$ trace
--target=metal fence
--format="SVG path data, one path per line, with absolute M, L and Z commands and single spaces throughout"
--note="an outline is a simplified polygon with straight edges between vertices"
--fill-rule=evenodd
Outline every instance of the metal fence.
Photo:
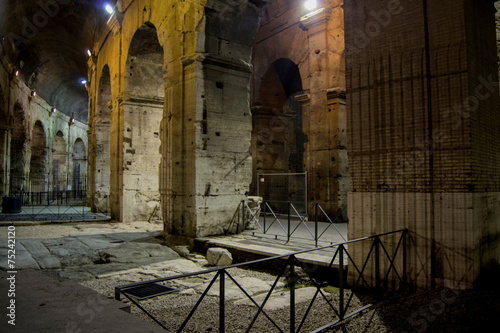
M 406 288 L 406 241 L 407 229 L 391 232 L 341 243 L 321 248 L 309 250 L 218 268 L 119 286 L 115 288 L 115 299 L 120 300 L 122 294 L 166 331 L 179 332 L 187 331 L 188 324 L 192 323 L 195 313 L 200 310 L 200 305 L 206 298 L 211 288 L 218 288 L 218 327 L 197 327 L 198 331 L 210 331 L 218 328 L 219 332 L 226 332 L 228 308 L 229 302 L 226 298 L 226 287 L 228 282 L 236 285 L 243 297 L 249 300 L 255 307 L 255 312 L 244 326 L 243 321 L 238 324 L 242 331 L 250 332 L 258 319 L 267 321 L 269 331 L 286 332 L 301 332 L 307 321 L 308 327 L 315 326 L 310 332 L 321 332 L 341 323 L 346 319 L 362 312 L 383 299 L 384 292 L 389 290 L 389 277 L 398 283 L 393 289 Z M 160 295 L 156 292 L 163 288 L 167 290 L 163 294 L 177 291 L 168 285 L 187 278 L 194 277 L 200 278 L 213 275 L 207 287 L 201 294 L 195 304 L 182 320 L 174 320 L 171 312 L 166 318 L 171 321 L 158 319 L 157 307 L 152 306 L 152 300 L 142 303 L 140 299 L 149 298 Z M 252 269 L 254 267 L 260 267 L 264 264 L 274 268 L 275 279 L 262 302 L 257 302 L 230 271 L 234 268 Z M 319 280 L 312 274 L 311 264 L 298 257 L 303 255 L 330 248 L 333 253 L 328 269 L 336 268 L 338 296 L 335 300 L 327 297 L 324 280 Z M 276 293 L 280 280 L 285 280 L 289 293 L 287 308 L 289 319 L 286 324 L 280 323 L 276 320 L 275 315 L 265 309 L 266 303 L 281 292 Z M 299 267 L 308 268 L 303 270 L 309 275 L 311 283 L 316 289 L 314 296 L 305 301 L 306 307 L 298 311 L 295 295 L 299 277 L 296 273 Z M 369 242 L 371 245 L 367 255 L 356 261 L 347 246 L 361 242 Z M 353 305 L 353 297 L 360 290 L 373 296 L 373 303 Z M 311 309 L 320 301 L 327 304 L 319 309 L 323 322 L 311 322 Z M 354 276 L 348 286 L 347 270 Z M 202 324 L 209 326 L 205 316 Z M 138 291 L 143 291 L 142 297 L 137 296 Z M 176 326 L 174 322 L 182 324 Z
M 345 209 L 332 218 L 328 215 L 322 207 L 320 203 L 309 203 L 306 210 L 298 208 L 295 206 L 303 207 L 303 203 L 287 202 L 263 201 L 259 207 L 251 208 L 246 201 L 242 201 L 240 206 L 242 210 L 242 222 L 243 228 L 250 223 L 256 225 L 263 234 L 271 234 L 277 237 L 282 235 L 289 242 L 292 237 L 297 234 L 297 230 L 301 228 L 306 230 L 306 236 L 310 236 L 314 241 L 316 246 L 318 246 L 318 242 L 330 229 L 335 229 L 337 235 L 341 237 L 343 241 L 348 241 L 335 225 L 339 223 L 344 223 Z

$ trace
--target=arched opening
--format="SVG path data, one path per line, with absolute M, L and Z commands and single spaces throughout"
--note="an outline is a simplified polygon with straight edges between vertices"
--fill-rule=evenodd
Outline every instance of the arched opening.
M 86 149 L 85 144 L 81 138 L 77 138 L 73 146 L 73 171 L 72 190 L 78 193 L 86 189 L 86 177 L 87 157 L 87 153 Z
M 42 192 L 46 190 L 46 181 L 47 183 L 46 174 L 46 146 L 45 131 L 43 125 L 40 121 L 37 121 L 34 126 L 32 132 L 31 148 L 30 171 L 30 192 Z
M 23 107 L 19 103 L 15 103 L 13 111 L 13 120 L 11 130 L 10 155 L 10 195 L 15 195 L 22 190 L 26 190 L 27 182 L 27 174 L 29 170 L 26 164 L 27 148 L 27 136 L 25 114 Z
M 94 197 L 93 208 L 98 211 L 109 211 L 109 202 L 107 199 L 110 193 L 110 179 L 111 175 L 110 162 L 110 142 L 111 110 L 112 106 L 111 101 L 111 83 L 109 66 L 105 65 L 99 83 L 96 112 L 94 116 L 94 129 L 95 136 L 94 159 L 95 159 L 93 172 L 94 176 L 93 183 L 93 189 Z
M 303 162 L 304 144 L 306 140 L 302 127 L 302 106 L 295 100 L 295 96 L 302 93 L 302 83 L 298 66 L 289 59 L 278 59 L 268 68 L 261 80 L 260 89 L 257 93 L 257 101 L 252 108 L 253 118 L 252 146 L 253 170 L 252 193 L 263 196 L 264 200 L 273 201 L 286 201 L 305 202 L 305 185 L 303 177 L 283 175 L 294 173 L 302 173 L 304 169 Z M 270 177 L 263 177 L 257 180 L 257 174 L 279 174 L 284 176 Z
M 0 198 L 7 194 L 8 174 L 8 145 L 8 131 L 7 124 L 3 125 L 5 126 L 0 126 Z M 0 119 L 8 119 L 4 107 L 3 89 L 0 84 Z
M 67 158 L 66 143 L 62 132 L 59 130 L 54 138 L 53 145 L 53 162 L 52 166 L 53 184 L 53 191 L 61 191 L 66 190 L 67 178 L 66 162 Z
M 130 46 L 126 67 L 125 80 L 125 91 L 131 97 L 124 101 L 123 166 L 123 221 L 147 220 L 154 211 L 159 211 L 160 204 L 159 181 L 159 165 L 161 160 L 159 131 L 163 113 L 164 88 L 163 77 L 163 68 L 164 58 L 163 49 L 158 40 L 156 28 L 151 23 L 146 23 L 135 33 Z

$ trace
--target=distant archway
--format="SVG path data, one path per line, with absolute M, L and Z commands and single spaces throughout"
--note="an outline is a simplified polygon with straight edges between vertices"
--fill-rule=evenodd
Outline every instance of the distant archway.
M 112 106 L 111 101 L 112 97 L 110 72 L 109 67 L 105 64 L 99 83 L 99 88 L 97 96 L 97 103 L 96 112 L 94 116 L 94 143 L 95 145 L 93 151 L 94 156 L 93 175 L 91 186 L 93 197 L 93 209 L 100 211 L 109 211 L 109 202 L 107 199 L 110 193 L 110 180 L 111 176 L 110 159 L 110 144 L 111 122 L 111 110 Z
M 72 186 L 72 190 L 79 192 L 86 189 L 86 178 L 87 156 L 87 150 L 85 144 L 81 138 L 77 138 L 73 146 L 73 165 Z
M 22 190 L 26 190 L 28 183 L 28 174 L 29 170 L 26 165 L 27 147 L 27 134 L 25 112 L 21 104 L 15 103 L 13 111 L 13 121 L 11 129 L 10 156 L 10 194 L 14 195 Z
M 163 49 L 158 40 L 156 28 L 150 23 L 146 23 L 135 33 L 130 46 L 126 67 L 125 80 L 125 92 L 129 95 L 129 99 L 124 101 L 123 188 L 122 198 L 123 216 L 123 221 L 147 220 L 154 211 L 158 211 L 160 201 L 159 184 L 159 165 L 161 160 L 159 131 L 163 113 L 164 90 L 163 77 L 163 66 L 164 58 Z
M 53 183 L 53 189 L 56 191 L 61 191 L 66 190 L 67 180 L 67 163 L 66 165 L 67 158 L 66 143 L 62 132 L 59 130 L 54 138 L 53 145 L 53 161 L 52 165 Z
M 300 173 L 304 170 L 303 162 L 304 144 L 306 140 L 302 126 L 302 107 L 295 99 L 296 95 L 302 93 L 302 82 L 298 66 L 289 59 L 278 59 L 272 63 L 262 77 L 259 91 L 257 93 L 257 103 L 252 107 L 253 119 L 252 148 L 254 177 L 252 183 L 252 192 L 258 195 L 263 195 L 266 200 L 275 201 L 297 201 L 304 202 L 303 194 L 305 189 L 303 181 L 291 181 L 287 178 L 271 178 L 267 181 L 260 184 L 260 193 L 257 193 L 257 174 L 268 174 Z M 302 196 L 299 200 L 295 195 Z
M 41 192 L 46 190 L 47 177 L 46 166 L 46 146 L 45 131 L 43 125 L 40 121 L 37 121 L 34 126 L 32 131 L 31 148 L 30 171 L 30 192 Z
M 6 123 L 5 126 L 0 126 L 0 197 L 4 197 L 7 193 L 8 175 L 8 128 Z M 4 107 L 3 89 L 0 84 L 0 118 L 5 120 L 9 118 L 8 117 Z

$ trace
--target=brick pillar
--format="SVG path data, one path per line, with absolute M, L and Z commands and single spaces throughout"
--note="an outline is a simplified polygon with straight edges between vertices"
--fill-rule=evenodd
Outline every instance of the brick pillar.
M 454 2 L 450 0 L 438 1 L 401 1 L 362 0 L 346 2 L 345 9 L 348 126 L 349 132 L 349 157 L 352 191 L 349 196 L 349 238 L 353 239 L 374 234 L 405 228 L 409 228 L 408 273 L 411 284 L 422 286 L 470 287 L 486 272 L 486 268 L 497 265 L 500 254 L 500 171 L 500 155 L 495 153 L 500 146 L 498 106 L 498 79 L 493 2 L 488 0 Z M 368 252 L 367 246 L 351 244 L 349 248 L 359 260 Z

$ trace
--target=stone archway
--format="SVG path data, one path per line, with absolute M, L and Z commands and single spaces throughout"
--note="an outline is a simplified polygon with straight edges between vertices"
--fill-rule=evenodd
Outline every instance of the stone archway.
M 258 173 L 301 173 L 304 169 L 303 161 L 304 145 L 306 139 L 302 129 L 302 106 L 295 100 L 295 96 L 302 93 L 302 82 L 298 66 L 288 59 L 281 58 L 273 62 L 263 76 L 260 83 L 260 89 L 257 93 L 257 101 L 252 108 L 253 120 L 252 145 L 253 169 L 252 192 L 258 195 L 263 195 L 265 200 L 278 201 L 290 201 L 305 202 L 305 193 L 304 182 L 288 177 L 271 178 L 266 182 L 261 184 L 260 193 L 256 193 L 257 182 L 256 177 Z
M 110 69 L 106 64 L 102 71 L 97 94 L 96 110 L 93 120 L 93 157 L 93 162 L 91 166 L 90 182 L 92 201 L 92 208 L 97 211 L 109 211 L 109 202 L 108 198 L 110 193 L 110 179 L 111 175 L 110 160 L 110 144 L 111 122 L 111 111 L 112 105 L 111 98 L 111 86 Z
M 31 148 L 30 171 L 29 177 L 30 179 L 30 185 L 29 192 L 42 192 L 46 190 L 47 177 L 46 166 L 46 147 L 45 130 L 42 123 L 39 121 L 37 121 L 34 126 L 32 131 Z
M 58 131 L 54 137 L 53 146 L 53 151 L 52 174 L 53 175 L 52 182 L 52 186 L 54 191 L 62 191 L 66 190 L 67 180 L 67 158 L 66 143 L 62 132 Z
M 27 148 L 27 138 L 25 112 L 21 104 L 15 103 L 13 111 L 13 122 L 11 128 L 10 157 L 10 194 L 14 195 L 22 190 L 26 190 L 27 185 L 27 174 L 29 170 L 26 164 Z
M 163 115 L 164 94 L 163 73 L 163 49 L 158 40 L 156 28 L 152 23 L 145 23 L 135 34 L 131 43 L 126 64 L 125 83 L 125 97 L 123 103 L 124 124 L 123 143 L 123 188 L 122 193 L 123 221 L 148 220 L 152 213 L 158 210 L 160 201 L 159 184 L 159 166 L 161 158 L 159 151 L 161 142 L 159 137 L 160 125 Z
M 9 130 L 7 124 L 3 125 L 0 125 L 0 197 L 7 195 L 8 177 L 8 150 Z M 0 117 L 3 119 L 8 119 L 7 114 L 5 111 L 4 104 L 3 89 L 0 84 Z
M 73 162 L 72 185 L 72 190 L 79 194 L 81 191 L 86 189 L 87 177 L 86 179 L 87 155 L 87 150 L 84 142 L 81 138 L 77 138 L 73 146 Z

